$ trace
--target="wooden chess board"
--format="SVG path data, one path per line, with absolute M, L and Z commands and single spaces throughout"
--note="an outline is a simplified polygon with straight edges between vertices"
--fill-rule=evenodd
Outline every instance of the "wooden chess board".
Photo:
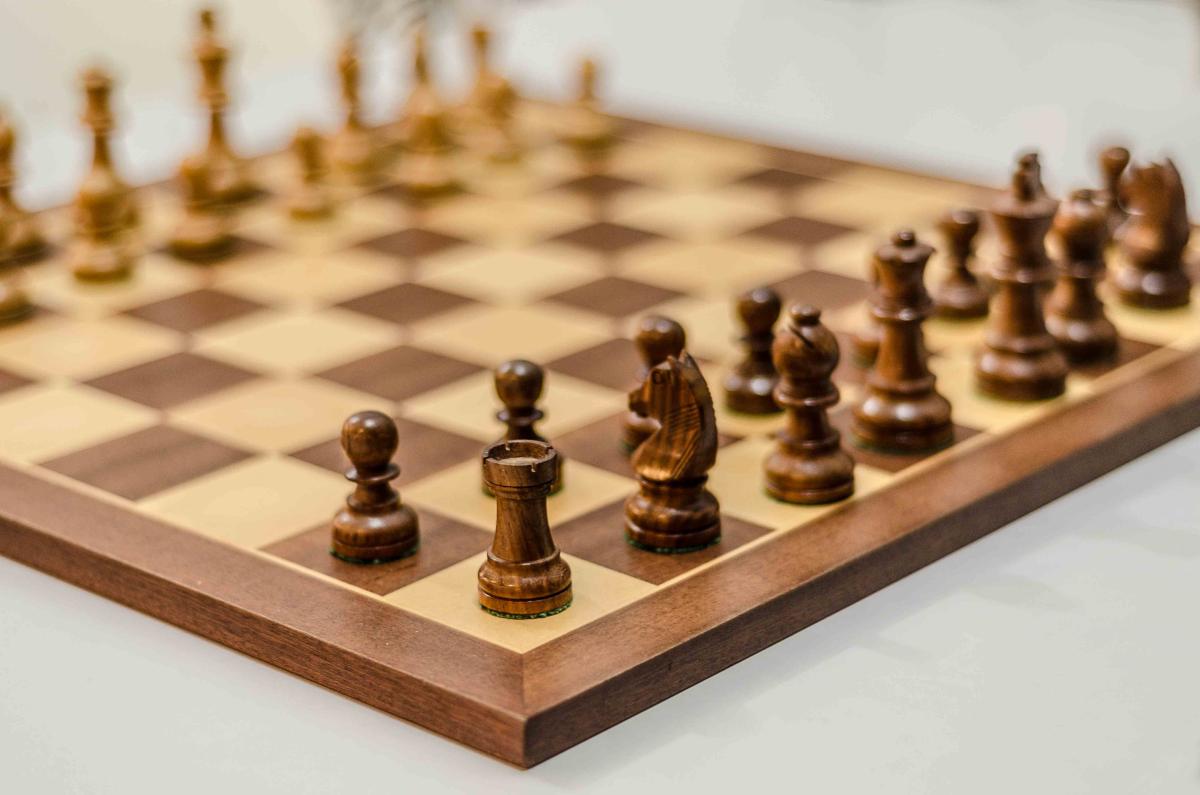
M 873 248 L 900 225 L 912 225 L 932 243 L 932 221 L 951 206 L 985 204 L 991 192 L 943 180 L 649 124 L 629 122 L 605 170 L 590 174 L 543 133 L 553 109 L 532 105 L 525 120 L 536 141 L 522 166 L 486 166 L 462 157 L 467 191 L 431 204 L 415 205 L 396 187 L 344 189 L 337 219 L 300 225 L 287 219 L 279 200 L 295 179 L 290 158 L 271 155 L 256 166 L 271 195 L 240 214 L 236 255 L 215 265 L 189 265 L 162 252 L 179 204 L 169 186 L 141 190 L 147 248 L 132 282 L 109 286 L 76 284 L 57 252 L 28 268 L 27 285 L 40 310 L 33 320 L 0 330 L 0 553 L 518 765 L 531 766 L 723 669 L 1200 423 L 1200 308 L 1151 313 L 1108 304 L 1124 339 L 1117 364 L 1072 373 L 1066 396 L 1039 404 L 1005 404 L 974 392 L 970 358 L 983 324 L 932 319 L 925 328 L 940 389 L 953 403 L 957 444 L 931 457 L 891 456 L 855 449 L 858 492 L 846 503 L 806 508 L 773 502 L 762 491 L 761 462 L 782 419 L 717 414 L 723 445 L 710 482 L 724 512 L 721 544 L 685 555 L 655 555 L 622 540 L 622 500 L 636 487 L 619 444 L 619 420 L 637 364 L 628 336 L 636 319 L 651 310 L 680 320 L 719 400 L 722 371 L 736 356 L 731 298 L 745 288 L 770 283 L 790 300 L 816 303 L 844 340 L 864 316 L 866 262 Z M 574 573 L 575 604 L 551 618 L 516 622 L 487 614 L 477 606 L 475 574 L 490 538 L 494 505 L 481 491 L 479 450 L 498 434 L 490 367 L 518 355 L 547 367 L 544 432 L 566 457 L 565 488 L 548 501 L 553 533 Z M 348 413 L 374 407 L 398 417 L 402 498 L 420 513 L 422 540 L 418 555 L 381 566 L 353 566 L 330 556 L 328 522 L 349 490 L 335 437 Z M 844 428 L 864 377 L 844 346 L 836 424 Z M 45 227 L 59 243 L 69 238 L 70 212 L 45 213 Z

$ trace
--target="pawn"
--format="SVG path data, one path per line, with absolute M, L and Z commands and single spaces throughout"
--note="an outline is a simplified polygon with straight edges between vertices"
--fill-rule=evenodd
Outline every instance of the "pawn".
M 980 230 L 980 218 L 977 212 L 965 208 L 948 212 L 939 222 L 939 228 L 944 238 L 948 252 L 950 270 L 934 291 L 933 296 L 936 313 L 944 318 L 969 319 L 986 317 L 988 310 L 989 292 L 969 267 L 974 253 L 974 242 Z
M 580 83 L 578 98 L 567 111 L 561 135 L 562 140 L 586 160 L 603 155 L 615 142 L 615 124 L 599 110 L 596 88 L 598 68 L 595 61 L 589 58 L 581 61 L 579 77 Z
M 300 182 L 294 194 L 288 200 L 288 210 L 292 218 L 298 220 L 319 220 L 329 218 L 333 212 L 333 205 L 325 182 L 327 171 L 323 149 L 323 141 L 316 131 L 309 127 L 301 127 L 296 133 L 293 143 L 293 150 L 298 161 L 300 173 Z
M 76 278 L 82 281 L 113 281 L 127 278 L 131 275 L 136 257 L 133 236 L 128 223 L 128 207 L 123 194 L 115 193 L 100 184 L 98 192 L 91 190 L 88 182 L 76 198 L 77 222 L 77 234 L 68 257 L 69 267 Z
M 686 335 L 681 325 L 675 321 L 661 316 L 651 315 L 642 318 L 635 333 L 634 342 L 643 363 L 637 377 L 635 388 L 644 384 L 650 370 L 671 357 L 678 358 L 686 346 Z M 658 421 L 630 410 L 624 415 L 621 444 L 625 453 L 629 454 L 658 428 Z
M 211 189 L 209 173 L 202 159 L 193 156 L 185 159 L 180 168 L 180 179 L 182 184 L 185 204 L 184 214 L 168 244 L 172 253 L 181 258 L 196 262 L 207 262 L 222 258 L 231 252 L 234 243 L 229 216 L 221 210 Z
M 1109 358 L 1115 355 L 1118 342 L 1117 331 L 1106 315 L 1103 304 L 1096 292 L 1097 282 L 1103 278 L 1105 270 L 1104 252 L 1108 241 L 1109 209 L 1096 200 L 1100 198 L 1089 190 L 1077 190 L 1060 207 L 1054 221 L 1053 231 L 1061 240 L 1063 252 L 1056 286 L 1046 302 L 1046 328 L 1056 340 L 1069 362 L 1078 364 Z
M 789 325 L 775 336 L 771 353 L 781 377 L 774 389 L 774 401 L 787 412 L 787 426 L 777 437 L 776 446 L 764 462 L 767 493 L 776 499 L 794 504 L 822 504 L 847 498 L 854 492 L 854 462 L 841 446 L 839 432 L 829 424 L 828 412 L 839 400 L 839 390 L 830 378 L 840 359 L 838 340 L 820 321 L 820 309 L 798 304 L 789 310 Z
M 1116 234 L 1117 230 L 1128 216 L 1122 204 L 1120 193 L 1121 179 L 1130 162 L 1131 156 L 1129 150 L 1123 147 L 1115 146 L 1104 149 L 1099 156 L 1099 162 L 1104 188 L 1099 200 L 1106 211 L 1108 230 L 1110 241 Z
M 0 222 L 8 225 L 8 248 L 10 257 L 19 263 L 36 259 L 46 252 L 47 244 L 38 227 L 37 221 L 17 203 L 13 190 L 17 179 L 13 161 L 16 141 L 15 131 L 4 114 L 0 112 Z
M 331 552 L 334 556 L 352 563 L 380 563 L 408 556 L 416 552 L 419 542 L 419 521 L 412 508 L 401 503 L 397 492 L 389 483 L 399 475 L 399 468 L 392 461 L 398 447 L 398 432 L 393 420 L 382 412 L 365 411 L 352 414 L 344 423 L 341 434 L 341 445 L 351 465 L 344 476 L 357 486 L 333 520 Z
M 505 431 L 500 441 L 531 440 L 541 442 L 547 441 L 536 429 L 535 424 L 544 417 L 543 411 L 536 406 L 542 394 L 544 385 L 544 369 L 530 361 L 518 359 L 504 362 L 494 372 L 495 391 L 504 407 L 495 415 L 505 426 Z M 562 456 L 557 454 L 556 459 L 559 469 L 551 491 L 557 492 L 562 486 Z
M 742 294 L 737 301 L 737 314 L 746 332 L 741 339 L 747 355 L 729 372 L 724 381 L 726 405 L 731 411 L 754 415 L 774 414 L 781 410 L 772 395 L 779 378 L 772 360 L 772 344 L 774 337 L 774 327 L 781 310 L 781 298 L 772 288 L 761 287 Z

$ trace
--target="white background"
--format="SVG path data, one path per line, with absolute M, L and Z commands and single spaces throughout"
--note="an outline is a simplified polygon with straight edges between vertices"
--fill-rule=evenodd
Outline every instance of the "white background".
M 0 790 L 7 792 L 392 792 L 713 791 L 741 789 L 911 793 L 1200 792 L 1200 432 L 1195 432 L 526 773 L 509 767 L 242 656 L 0 559 Z M 1057 190 L 1094 179 L 1092 159 L 1100 144 L 1123 139 L 1144 157 L 1170 151 L 1200 196 L 1200 19 L 1191 3 L 1078 0 L 757 0 L 743 3 L 652 0 L 542 1 L 509 5 L 501 24 L 501 60 L 529 94 L 564 95 L 572 79 L 569 64 L 582 50 L 598 53 L 607 69 L 604 91 L 613 109 L 981 180 L 1000 180 L 1018 148 L 1041 147 L 1050 185 Z M 67 199 L 84 164 L 76 74 L 98 57 L 119 73 L 125 169 L 139 180 L 166 176 L 202 135 L 189 50 L 194 5 L 170 0 L 0 2 L 0 96 L 24 129 L 22 196 L 35 205 Z M 334 119 L 329 59 L 337 28 L 329 7 L 311 0 L 247 0 L 227 6 L 226 26 L 238 46 L 235 135 L 247 151 L 277 147 L 299 123 Z M 374 108 L 381 118 L 397 105 L 404 81 L 395 48 L 380 46 L 372 57 Z M 439 67 L 447 85 L 461 85 L 463 42 L 447 28 L 439 38 Z

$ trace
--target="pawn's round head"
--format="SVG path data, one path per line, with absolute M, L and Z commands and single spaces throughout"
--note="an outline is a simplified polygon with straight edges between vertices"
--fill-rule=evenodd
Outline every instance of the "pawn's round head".
M 751 333 L 769 333 L 780 315 L 782 304 L 780 297 L 776 291 L 769 287 L 758 287 L 742 294 L 738 297 L 736 307 L 738 315 L 742 322 Z
M 383 470 L 392 460 L 398 448 L 398 432 L 394 421 L 386 414 L 372 410 L 354 413 L 343 424 L 341 435 L 341 444 L 347 457 L 357 470 Z
M 635 344 L 646 366 L 652 367 L 664 361 L 669 357 L 679 357 L 686 345 L 686 337 L 683 327 L 677 322 L 669 318 L 657 315 L 647 315 L 640 320 L 635 335 Z
M 821 310 L 813 305 L 805 304 L 794 304 L 789 309 L 788 315 L 791 326 L 798 328 L 818 325 L 821 317 Z
M 979 232 L 981 223 L 979 213 L 975 210 L 964 208 L 958 208 L 948 212 L 941 220 L 939 225 L 944 234 L 952 241 L 961 241 L 970 242 Z
M 497 395 L 506 407 L 512 409 L 532 409 L 543 391 L 544 373 L 543 368 L 532 362 L 521 359 L 504 362 L 494 371 L 494 382 Z

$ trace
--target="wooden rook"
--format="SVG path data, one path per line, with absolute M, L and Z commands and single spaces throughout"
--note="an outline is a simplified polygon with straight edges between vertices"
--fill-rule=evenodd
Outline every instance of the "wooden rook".
M 1036 154 L 1027 154 L 1018 161 L 1009 190 L 998 199 L 991 210 L 998 237 L 999 258 L 990 271 L 997 289 L 990 311 L 983 347 L 976 360 L 975 373 L 978 386 L 986 394 L 1006 400 L 1036 400 L 1052 398 L 1064 393 L 1068 365 L 1054 338 L 1047 330 L 1043 312 L 1041 285 L 1052 279 L 1053 269 L 1045 248 L 1045 237 L 1052 224 L 1058 202 L 1047 195 L 1042 185 Z
M 1099 163 L 1104 189 L 1098 198 L 1106 212 L 1110 240 L 1115 238 L 1118 229 L 1128 216 L 1122 203 L 1121 190 L 1122 177 L 1130 162 L 1131 156 L 1128 149 L 1118 146 L 1105 148 L 1100 154 Z
M 635 391 L 643 386 L 651 369 L 672 357 L 680 357 L 686 345 L 685 329 L 677 322 L 664 316 L 651 315 L 642 318 L 635 333 L 634 342 L 643 363 L 636 380 Z M 638 413 L 632 408 L 625 414 L 622 425 L 622 447 L 628 455 L 659 427 L 658 422 L 654 419 Z
M 14 194 L 16 179 L 15 159 L 16 131 L 7 116 L 0 110 L 0 224 L 7 225 L 7 245 L 9 258 L 15 262 L 27 262 L 41 257 L 47 250 L 47 243 L 39 228 L 37 220 L 20 206 Z
M 544 412 L 536 406 L 543 392 L 545 375 L 543 368 L 527 360 L 516 359 L 504 362 L 494 372 L 494 387 L 503 407 L 495 416 L 505 425 L 505 432 L 499 441 L 515 441 L 522 440 L 548 442 L 536 429 L 536 423 L 544 417 Z M 555 457 L 556 465 L 560 468 L 553 483 L 552 492 L 557 492 L 562 486 L 562 472 L 563 456 L 556 452 Z
M 775 335 L 772 349 L 773 361 L 781 377 L 774 389 L 774 401 L 787 412 L 787 426 L 777 437 L 776 446 L 764 461 L 765 487 L 769 495 L 784 502 L 800 504 L 822 504 L 847 498 L 854 492 L 854 462 L 841 446 L 839 432 L 829 424 L 828 411 L 839 402 L 839 392 L 831 377 L 840 359 L 838 340 L 820 321 L 821 311 L 813 306 L 795 305 L 789 311 L 789 323 Z
M 1104 306 L 1097 293 L 1097 283 L 1105 274 L 1105 249 L 1108 243 L 1109 213 L 1102 197 L 1089 190 L 1076 190 L 1060 207 L 1054 221 L 1053 231 L 1063 245 L 1058 280 L 1045 305 L 1047 328 L 1071 363 L 1084 363 L 1113 357 L 1117 352 L 1118 338 L 1116 329 L 1105 313 Z
M 980 229 L 980 218 L 978 213 L 969 209 L 958 209 L 949 212 L 940 219 L 938 226 L 945 242 L 950 269 L 933 292 L 935 311 L 939 316 L 957 319 L 972 319 L 985 317 L 988 311 L 989 293 L 987 288 L 969 267 L 974 254 L 974 244 Z
M 724 380 L 726 406 L 732 411 L 752 415 L 763 415 L 777 413 L 781 410 L 773 398 L 773 391 L 779 379 L 772 357 L 772 345 L 774 338 L 774 327 L 781 310 L 781 299 L 775 291 L 768 287 L 758 287 L 739 296 L 736 305 L 737 314 L 745 332 L 740 339 L 745 351 L 745 357 L 735 365 Z
M 331 553 L 338 558 L 355 563 L 380 563 L 406 557 L 416 552 L 419 542 L 419 521 L 412 508 L 401 503 L 398 493 L 389 483 L 399 475 L 399 468 L 392 462 L 398 447 L 398 433 L 394 420 L 379 411 L 363 411 L 351 415 L 344 423 L 341 434 L 341 445 L 352 467 L 346 471 L 346 478 L 357 485 L 344 506 L 333 518 Z
M 354 184 L 369 185 L 379 181 L 382 167 L 381 152 L 375 133 L 363 122 L 360 92 L 361 70 L 357 39 L 352 36 L 344 38 L 337 60 L 338 81 L 344 112 L 344 123 L 331 142 L 331 160 L 335 169 Z
M 203 8 L 198 13 L 199 29 L 194 54 L 201 72 L 200 98 L 208 110 L 209 121 L 208 140 L 201 157 L 210 175 L 211 190 L 220 203 L 232 205 L 248 201 L 259 194 L 260 189 L 250 176 L 247 163 L 232 151 L 225 127 L 225 116 L 229 103 L 229 96 L 226 87 L 226 70 L 230 52 L 217 35 L 215 11 L 211 8 Z
M 1120 257 L 1114 273 L 1114 285 L 1121 301 L 1129 305 L 1150 309 L 1169 309 L 1187 305 L 1190 300 L 1191 283 L 1184 260 L 1190 233 L 1185 194 L 1181 177 L 1173 162 L 1168 160 L 1130 168 L 1123 184 L 1129 218 L 1119 229 L 1118 238 Z
M 702 548 L 720 540 L 721 526 L 718 500 L 706 487 L 708 472 L 715 463 L 718 441 L 712 398 L 704 378 L 692 357 L 684 351 L 679 357 L 671 357 L 651 369 L 643 385 L 629 393 L 629 406 L 632 411 L 656 420 L 660 426 L 632 453 L 631 461 L 640 489 L 625 502 L 625 527 L 627 538 L 635 545 L 655 552 L 680 553 Z
M 908 453 L 935 450 L 952 444 L 954 434 L 950 403 L 936 390 L 936 378 L 930 370 L 921 325 L 934 307 L 924 285 L 924 270 L 934 249 L 918 241 L 913 231 L 906 229 L 898 232 L 875 253 L 879 285 L 871 299 L 871 312 L 882 331 L 879 353 L 867 379 L 865 398 L 854 410 L 852 433 L 862 445 L 881 450 Z
M 195 262 L 205 262 L 214 261 L 230 254 L 234 244 L 234 238 L 231 232 L 231 220 L 221 209 L 211 189 L 209 175 L 203 160 L 194 156 L 185 159 L 181 165 L 179 174 L 184 200 L 184 213 L 168 244 L 170 250 L 177 256 Z
M 571 107 L 566 110 L 561 139 L 586 161 L 592 161 L 602 158 L 612 147 L 616 140 L 614 122 L 600 111 L 597 97 L 598 67 L 594 59 L 586 58 L 579 64 L 579 95 Z
M 288 201 L 288 211 L 293 219 L 305 221 L 327 219 L 333 215 L 334 208 L 326 181 L 328 172 L 324 154 L 324 142 L 318 133 L 310 127 L 304 126 L 296 132 L 292 146 L 297 162 L 299 173 L 299 182 L 295 191 Z
M 496 442 L 484 451 L 482 465 L 484 482 L 496 499 L 496 526 L 492 544 L 478 573 L 478 594 L 481 608 L 501 617 L 529 619 L 549 616 L 566 609 L 572 601 L 571 570 L 553 541 L 547 515 L 546 501 L 560 469 L 555 449 L 544 441 L 526 439 Z

